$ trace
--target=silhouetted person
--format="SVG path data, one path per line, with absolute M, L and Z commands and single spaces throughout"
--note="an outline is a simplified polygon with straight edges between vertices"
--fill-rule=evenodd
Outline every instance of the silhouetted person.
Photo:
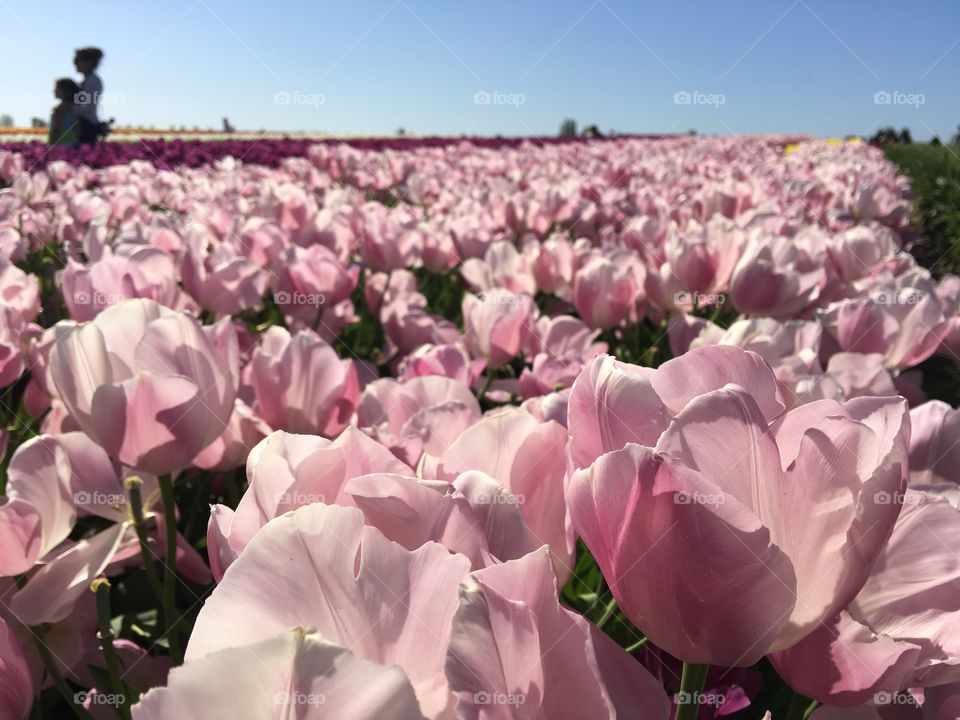
M 95 144 L 105 133 L 105 129 L 99 118 L 99 105 L 103 92 L 103 83 L 96 71 L 103 57 L 103 51 L 93 46 L 76 50 L 74 61 L 75 69 L 84 76 L 74 103 L 76 107 L 78 118 L 79 144 Z
M 53 109 L 49 127 L 49 144 L 76 145 L 79 141 L 79 119 L 75 100 L 80 92 L 80 86 L 70 78 L 62 78 L 55 81 L 54 96 L 62 102 Z

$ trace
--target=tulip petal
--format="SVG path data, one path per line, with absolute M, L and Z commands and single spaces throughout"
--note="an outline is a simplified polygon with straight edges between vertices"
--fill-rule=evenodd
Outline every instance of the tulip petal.
M 68 616 L 78 598 L 85 592 L 89 592 L 89 584 L 109 563 L 124 537 L 125 527 L 121 522 L 85 540 L 81 540 L 62 552 L 31 576 L 25 587 L 12 596 L 10 607 L 20 622 L 29 626 L 59 622 Z
M 296 628 L 255 644 L 217 651 L 171 671 L 167 687 L 150 690 L 132 710 L 134 720 L 164 720 L 171 718 L 205 720 L 215 715 L 243 720 L 261 720 L 265 718 L 298 718 L 309 720 L 334 717 L 355 720 L 423 720 L 411 685 L 400 669 L 357 658 L 354 654 L 323 639 L 316 633 Z
M 567 494 L 573 524 L 595 557 L 623 613 L 657 645 L 685 661 L 742 667 L 751 665 L 764 655 L 787 621 L 795 603 L 796 579 L 789 558 L 771 542 L 771 535 L 751 509 L 698 474 L 647 447 L 628 445 L 624 450 L 606 454 L 589 468 L 573 474 Z M 704 548 L 712 549 L 705 557 Z
M 442 669 L 451 621 L 457 605 L 457 589 L 469 566 L 466 557 L 450 554 L 441 546 L 431 542 L 411 552 L 385 539 L 378 530 L 363 525 L 363 514 L 355 508 L 313 504 L 272 520 L 254 538 L 227 572 L 200 612 L 186 654 L 188 662 L 220 649 L 258 642 L 291 627 L 315 627 L 324 638 L 348 648 L 359 657 L 402 667 L 415 689 L 424 713 L 431 716 L 445 709 L 450 699 Z

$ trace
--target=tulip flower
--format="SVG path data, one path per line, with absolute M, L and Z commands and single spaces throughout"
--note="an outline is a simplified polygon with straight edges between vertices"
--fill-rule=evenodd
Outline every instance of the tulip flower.
M 331 346 L 310 330 L 303 330 L 292 336 L 286 329 L 274 326 L 265 332 L 250 361 L 251 378 L 256 398 L 256 411 L 271 427 L 292 432 L 313 433 L 335 436 L 343 430 L 355 410 L 359 391 L 357 372 L 352 360 L 341 360 Z
M 476 358 L 485 358 L 489 367 L 496 368 L 506 363 L 518 355 L 525 346 L 534 326 L 535 305 L 530 295 L 514 294 L 504 290 L 493 290 L 481 296 L 467 295 L 463 298 L 464 340 L 468 351 Z
M 642 276 L 638 276 L 637 265 L 633 266 L 623 258 L 608 258 L 601 255 L 592 258 L 576 272 L 573 288 L 573 302 L 579 315 L 587 325 L 594 328 L 605 329 L 617 326 L 627 318 L 634 309 L 642 286 Z
M 362 475 L 347 482 L 343 490 L 364 513 L 365 523 L 380 530 L 384 536 L 410 550 L 415 550 L 430 541 L 438 542 L 453 552 L 469 557 L 473 570 L 526 555 L 537 547 L 537 543 L 526 525 L 520 500 L 494 479 L 479 471 L 469 471 L 460 475 L 451 483 L 418 479 L 397 474 L 382 473 Z
M 960 682 L 960 645 L 957 641 L 960 618 L 960 567 L 953 549 L 960 538 L 960 511 L 938 496 L 913 491 L 887 498 L 890 503 L 903 508 L 889 541 L 880 554 L 865 585 L 850 606 L 794 646 L 770 657 L 776 669 L 799 692 L 830 705 L 848 707 L 868 702 L 882 695 L 893 696 L 910 688 L 922 688 Z
M 435 477 L 451 481 L 467 470 L 479 470 L 500 482 L 519 500 L 521 510 L 538 546 L 548 544 L 560 581 L 568 579 L 573 570 L 574 542 L 564 501 L 567 434 L 562 426 L 552 421 L 540 422 L 525 410 L 514 408 L 484 418 L 465 431 L 440 455 Z
M 934 354 L 950 330 L 950 324 L 944 314 L 944 308 L 927 273 L 918 269 L 866 290 L 863 296 L 832 303 L 823 311 L 823 323 L 839 350 L 853 352 L 883 354 L 885 366 L 890 370 L 908 368 L 921 362 Z
M 218 651 L 266 641 L 294 627 L 315 628 L 325 640 L 348 650 L 359 658 L 401 669 L 414 689 L 423 716 L 437 718 L 453 702 L 443 668 L 453 620 L 459 601 L 458 589 L 470 566 L 466 557 L 449 553 L 443 546 L 430 542 L 412 552 L 387 540 L 378 530 L 364 526 L 362 513 L 357 509 L 316 503 L 274 519 L 255 536 L 206 601 L 198 618 L 186 652 L 187 665 Z M 376 693 L 376 685 L 359 689 L 364 693 Z
M 237 355 L 236 336 L 228 318 L 214 326 L 204 327 L 191 315 L 171 311 L 148 299 L 130 300 L 103 310 L 93 321 L 81 324 L 62 322 L 57 326 L 57 339 L 50 356 L 50 373 L 60 398 L 74 421 L 113 458 L 126 465 L 157 475 L 180 470 L 223 432 L 232 412 L 237 379 Z
M 352 506 L 352 496 L 346 493 L 345 484 L 352 478 L 372 473 L 392 473 L 412 476 L 413 470 L 396 458 L 394 454 L 355 427 L 349 427 L 333 441 L 316 436 L 298 435 L 277 431 L 268 436 L 252 449 L 247 459 L 247 474 L 248 486 L 235 511 L 223 505 L 213 505 L 208 530 L 208 548 L 213 575 L 218 580 L 260 529 L 270 520 L 296 508 L 319 502 Z
M 328 641 L 319 633 L 297 627 L 250 645 L 219 650 L 172 671 L 167 687 L 150 690 L 131 711 L 134 720 L 162 720 L 172 717 L 201 720 L 217 713 L 238 717 L 279 717 L 289 714 L 307 720 L 336 717 L 358 720 L 423 720 L 411 683 L 400 668 L 359 658 L 352 652 Z
M 457 709 L 461 717 L 527 717 L 536 719 L 638 717 L 665 720 L 669 714 L 669 701 L 661 685 L 640 663 L 636 662 L 598 628 L 557 603 L 557 588 L 548 553 L 542 548 L 523 557 L 474 572 L 463 587 L 461 603 L 454 620 L 447 667 L 451 688 L 458 696 Z M 486 714 L 489 705 L 502 706 Z
M 176 282 L 175 264 L 166 253 L 154 247 L 140 245 L 120 246 L 115 253 L 108 248 L 96 262 L 86 265 L 69 259 L 61 277 L 63 297 L 72 318 L 80 322 L 93 320 L 103 309 L 129 299 L 146 298 L 172 308 L 176 306 L 181 294 Z
M 468 428 L 482 418 L 479 404 L 467 385 L 452 379 L 436 375 L 427 375 L 403 382 L 387 378 L 375 380 L 366 387 L 359 401 L 356 423 L 382 444 L 388 447 L 402 460 L 410 466 L 416 466 L 424 452 L 438 457 Z
M 26 720 L 30 714 L 33 703 L 33 682 L 22 646 L 6 622 L 0 619 L 0 717 L 11 720 Z
M 593 553 L 624 614 L 658 646 L 687 662 L 746 667 L 767 653 L 791 647 L 848 604 L 863 586 L 895 523 L 900 507 L 881 499 L 905 490 L 909 420 L 905 401 L 898 398 L 861 398 L 846 402 L 822 401 L 794 409 L 771 423 L 772 389 L 777 386 L 771 370 L 755 355 L 738 349 L 713 347 L 692 351 L 654 371 L 618 369 L 598 358 L 573 387 L 569 423 L 575 471 L 568 486 L 567 501 L 573 526 Z M 740 378 L 744 385 L 723 382 L 752 364 L 752 375 Z M 631 413 L 618 419 L 619 408 Z
M 911 487 L 945 495 L 955 494 L 960 498 L 960 484 L 957 477 L 957 469 L 960 465 L 960 412 L 941 401 L 931 401 L 912 409 L 910 414 L 912 430 L 909 449 L 910 483 Z
M 6 503 L 0 506 L 0 524 L 5 542 L 0 560 L 0 576 L 27 574 L 27 583 L 10 594 L 8 603 L 19 622 L 31 625 L 61 622 L 72 612 L 80 596 L 88 590 L 90 581 L 101 573 L 119 573 L 129 561 L 140 556 L 140 548 L 124 476 L 102 448 L 80 431 L 55 436 L 39 436 L 20 446 L 11 458 Z M 209 580 L 209 571 L 194 550 L 178 535 L 176 565 L 186 577 L 201 583 Z M 164 519 L 155 512 L 158 495 L 156 478 L 146 476 L 140 479 L 144 486 L 141 513 L 150 530 L 161 532 Z M 78 516 L 95 516 L 109 524 L 95 534 L 76 541 L 68 540 Z M 166 550 L 150 532 L 148 539 L 151 554 L 162 558 Z

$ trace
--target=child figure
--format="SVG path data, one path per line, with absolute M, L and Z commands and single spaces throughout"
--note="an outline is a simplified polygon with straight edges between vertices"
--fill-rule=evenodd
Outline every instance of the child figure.
M 54 93 L 55 97 L 62 102 L 53 109 L 49 129 L 49 144 L 77 145 L 80 139 L 79 122 L 75 100 L 77 95 L 80 91 L 80 87 L 71 78 L 62 78 L 55 81 Z

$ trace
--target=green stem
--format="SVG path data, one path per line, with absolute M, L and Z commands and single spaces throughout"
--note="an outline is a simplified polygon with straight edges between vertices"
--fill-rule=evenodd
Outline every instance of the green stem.
M 165 532 L 166 537 L 165 552 L 163 590 L 163 607 L 167 637 L 172 661 L 174 666 L 182 664 L 183 657 L 179 634 L 176 629 L 177 618 L 176 613 L 176 559 L 177 533 L 174 492 L 171 478 L 168 474 L 159 476 L 159 482 L 163 504 Z
M 476 394 L 477 400 L 481 401 L 489 389 L 492 383 L 493 379 L 492 371 L 489 367 L 485 373 L 485 380 L 484 384 L 480 390 Z
M 99 635 L 110 681 L 117 702 L 116 711 L 122 720 L 131 720 L 131 717 L 125 685 L 120 674 L 120 668 L 118 658 L 113 643 L 114 637 L 111 625 L 110 584 L 106 578 L 97 578 L 91 584 L 91 589 L 96 597 L 96 605 L 99 629 Z
M 791 699 L 786 715 L 785 720 L 802 720 L 805 711 L 810 704 L 810 700 L 798 693 L 794 692 Z
M 709 665 L 703 664 L 691 664 L 685 662 L 683 666 L 680 691 L 677 697 L 677 708 L 674 720 L 697 720 L 699 713 L 699 707 L 705 684 Z
M 64 700 L 73 711 L 76 717 L 82 720 L 94 720 L 93 715 L 77 702 L 77 694 L 73 693 L 58 669 L 47 646 L 43 641 L 43 631 L 39 628 L 31 628 L 36 646 L 46 671 Z
M 805 710 L 803 716 L 803 720 L 807 720 L 821 705 L 820 701 L 812 700 Z
M 596 624 L 599 629 L 602 629 L 606 624 L 614 615 L 617 609 L 617 604 L 615 598 L 611 598 L 606 606 L 602 615 Z
M 631 654 L 644 647 L 649 643 L 649 639 L 647 637 L 643 637 L 643 638 L 634 643 L 626 648 L 625 647 L 625 652 Z
M 129 492 L 131 512 L 133 519 L 135 531 L 139 541 L 142 556 L 148 581 L 158 598 L 162 597 L 162 587 L 153 560 L 153 553 L 149 547 L 146 529 L 143 514 L 143 505 L 141 489 L 143 481 L 140 477 L 131 476 L 126 479 L 125 484 Z
M 196 485 L 194 496 L 183 532 L 184 537 L 189 540 L 193 535 L 200 509 L 202 505 L 209 503 L 209 493 L 211 482 L 211 477 L 205 473 Z

